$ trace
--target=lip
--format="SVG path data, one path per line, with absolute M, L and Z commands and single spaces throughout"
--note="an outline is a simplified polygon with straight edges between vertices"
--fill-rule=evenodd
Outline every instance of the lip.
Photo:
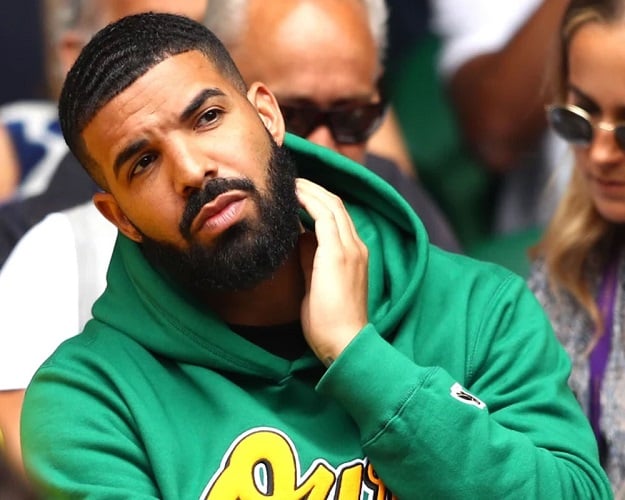
M 594 177 L 593 180 L 598 189 L 604 194 L 609 195 L 623 197 L 625 196 L 625 181 L 619 180 L 602 179 L 600 178 Z
M 213 232 L 216 231 L 220 232 L 228 228 L 238 220 L 244 206 L 247 195 L 241 191 L 231 191 L 218 196 L 211 202 L 204 205 L 194 220 L 191 226 L 191 232 L 196 233 L 200 231 L 204 228 L 207 228 Z

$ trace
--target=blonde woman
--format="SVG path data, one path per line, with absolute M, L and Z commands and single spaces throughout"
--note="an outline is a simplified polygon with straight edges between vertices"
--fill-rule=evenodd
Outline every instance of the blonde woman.
M 535 261 L 530 280 L 530 286 L 547 311 L 559 338 L 572 358 L 573 366 L 570 382 L 594 429 L 602 462 L 619 497 L 625 488 L 625 340 L 623 330 L 625 307 L 625 88 L 625 0 L 572 0 L 564 15 L 561 27 L 556 100 L 548 109 L 548 119 L 553 129 L 571 144 L 575 157 L 575 166 L 567 189 L 542 239 L 534 250 Z

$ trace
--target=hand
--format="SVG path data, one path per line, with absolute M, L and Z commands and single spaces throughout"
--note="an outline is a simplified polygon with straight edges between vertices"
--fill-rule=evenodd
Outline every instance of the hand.
M 301 321 L 306 340 L 318 358 L 328 366 L 368 322 L 367 309 L 368 285 L 368 249 L 358 235 L 351 219 L 340 198 L 307 179 L 297 179 L 297 195 L 302 206 L 315 221 L 315 234 L 305 233 L 301 236 L 299 244 L 301 266 L 303 270 L 306 288 L 301 310 Z

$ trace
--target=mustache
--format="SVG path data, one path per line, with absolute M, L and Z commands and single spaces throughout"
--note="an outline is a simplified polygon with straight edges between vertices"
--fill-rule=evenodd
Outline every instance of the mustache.
M 191 226 L 193 221 L 197 216 L 203 206 L 222 194 L 232 190 L 238 190 L 248 192 L 254 194 L 258 194 L 256 187 L 250 179 L 246 178 L 216 178 L 207 182 L 203 189 L 197 191 L 191 194 L 188 200 L 179 225 L 179 230 L 185 239 L 189 240 L 191 236 Z

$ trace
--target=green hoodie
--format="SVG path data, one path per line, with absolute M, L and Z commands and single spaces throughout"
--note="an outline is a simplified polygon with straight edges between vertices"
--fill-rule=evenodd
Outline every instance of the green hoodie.
M 369 323 L 326 371 L 310 350 L 293 362 L 276 356 L 231 331 L 210 310 L 184 298 L 145 261 L 137 244 L 119 235 L 108 273 L 108 285 L 83 333 L 65 342 L 38 371 L 26 393 L 22 421 L 22 442 L 27 469 L 49 498 L 288 499 L 391 499 L 432 498 L 610 498 L 610 486 L 599 465 L 593 434 L 566 382 L 571 365 L 555 338 L 546 317 L 522 279 L 503 269 L 431 247 L 419 219 L 393 189 L 362 166 L 289 135 L 285 142 L 295 155 L 300 173 L 342 196 L 370 255 Z

